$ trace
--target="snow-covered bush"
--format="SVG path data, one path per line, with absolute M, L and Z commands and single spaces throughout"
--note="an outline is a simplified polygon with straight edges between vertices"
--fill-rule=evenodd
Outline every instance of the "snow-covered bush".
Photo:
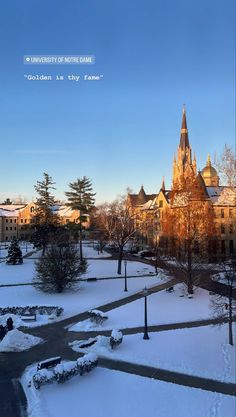
M 122 343 L 123 337 L 123 335 L 121 331 L 120 330 L 116 330 L 114 329 L 111 334 L 110 341 L 110 345 L 113 350 L 113 347 L 118 345 Z
M 58 364 L 54 369 L 55 378 L 58 383 L 63 383 L 70 379 L 71 378 L 76 375 L 80 372 L 79 368 L 77 366 L 77 362 L 75 361 L 68 361 L 70 362 L 65 362 L 61 364 Z
M 89 372 L 95 367 L 96 367 L 98 363 L 98 359 L 96 354 L 92 353 L 89 353 L 78 359 L 77 362 L 77 366 L 81 375 L 83 375 L 86 371 L 87 373 Z
M 49 370 L 45 368 L 37 371 L 33 376 L 32 380 L 34 385 L 36 389 L 39 389 L 41 385 L 49 384 L 55 381 L 58 383 L 63 383 L 65 382 L 74 376 L 79 374 L 82 375 L 89 372 L 98 365 L 98 359 L 96 354 L 90 353 L 80 358 L 77 359 L 77 361 L 69 361 L 58 364 L 52 369 Z
M 97 324 L 102 324 L 107 318 L 108 320 L 108 316 L 101 311 L 99 310 L 93 309 L 88 311 L 90 320 L 93 322 L 95 322 Z
M 33 383 L 36 389 L 40 389 L 41 386 L 47 384 L 51 383 L 56 380 L 56 377 L 53 370 L 43 369 L 42 370 L 38 370 L 33 376 L 32 381 L 33 379 Z
M 56 306 L 26 306 L 22 307 L 10 307 L 0 308 L 0 315 L 11 314 L 19 315 L 30 314 L 49 315 L 54 314 L 58 317 L 62 314 L 63 310 L 63 308 Z

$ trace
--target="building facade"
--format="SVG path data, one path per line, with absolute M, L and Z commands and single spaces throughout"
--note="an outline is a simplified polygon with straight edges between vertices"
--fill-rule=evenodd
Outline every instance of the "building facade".
M 164 179 L 160 191 L 155 195 L 146 195 L 144 188 L 142 186 L 138 194 L 128 194 L 127 203 L 131 213 L 138 218 L 143 228 L 143 232 L 149 245 L 164 239 L 164 233 L 163 226 L 170 210 L 173 212 L 178 210 L 182 207 L 186 206 L 186 197 L 196 204 L 198 201 L 198 207 L 202 206 L 204 211 L 208 209 L 214 222 L 214 232 L 218 242 L 217 253 L 224 255 L 235 254 L 236 250 L 236 191 L 235 187 L 226 186 L 220 185 L 219 177 L 217 171 L 212 165 L 209 155 L 207 159 L 206 165 L 201 171 L 197 171 L 197 162 L 196 155 L 192 156 L 192 150 L 190 145 L 187 125 L 186 110 L 187 109 L 183 108 L 182 120 L 179 145 L 177 151 L 177 155 L 174 156 L 173 165 L 172 186 L 170 190 L 165 189 Z
M 21 240 L 28 240 L 32 234 L 32 230 L 31 226 L 33 222 L 33 218 L 37 209 L 37 205 L 33 202 L 19 205 L 15 204 L 4 205 L 4 204 L 0 205 L 0 242 L 6 242 L 10 241 L 14 238 Z M 79 218 L 80 214 L 78 210 L 73 210 L 67 206 L 58 204 L 51 208 L 53 212 L 58 215 L 59 221 L 61 225 L 65 225 L 71 223 L 79 223 Z M 88 228 L 89 226 L 89 217 L 88 220 L 83 223 L 83 227 Z

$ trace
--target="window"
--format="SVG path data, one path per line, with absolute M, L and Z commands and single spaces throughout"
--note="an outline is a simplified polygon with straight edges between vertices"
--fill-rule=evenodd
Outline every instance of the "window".
M 66 223 L 69 223 L 71 221 L 68 219 L 66 219 Z
M 27 219 L 25 219 L 24 222 L 27 223 Z
M 6 223 L 8 223 L 8 219 L 6 219 Z
M 30 212 L 33 213 L 34 212 L 34 208 L 33 205 L 30 209 Z
M 16 223 L 16 219 L 14 219 L 14 223 Z
M 21 223 L 23 223 L 23 219 L 21 219 Z
M 221 234 L 225 234 L 225 225 L 223 224 L 221 224 Z
M 6 227 L 6 230 L 8 230 L 8 227 Z
M 221 209 L 221 218 L 224 218 L 224 209 Z
M 230 224 L 229 227 L 229 233 L 232 234 L 233 232 L 233 224 Z
M 222 240 L 221 243 L 221 253 L 224 254 L 225 254 L 225 240 Z
M 12 223 L 12 219 L 10 219 L 10 223 Z
M 231 240 L 229 242 L 229 250 L 230 254 L 233 254 L 234 252 L 234 242 L 235 241 Z
M 159 203 L 159 207 L 162 208 L 163 206 L 163 200 L 160 200 Z
M 14 227 L 14 230 L 16 230 L 16 227 Z
M 10 230 L 12 230 L 12 227 L 10 227 Z

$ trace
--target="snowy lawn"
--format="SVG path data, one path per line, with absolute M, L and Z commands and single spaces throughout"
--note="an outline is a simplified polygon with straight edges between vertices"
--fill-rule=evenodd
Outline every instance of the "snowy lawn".
M 7 284 L 12 284 L 25 283 L 32 282 L 35 271 L 35 263 L 33 259 L 28 258 L 24 259 L 24 263 L 20 265 L 8 265 L 4 262 L 0 264 L 0 285 Z M 121 276 L 117 274 L 117 260 L 100 260 L 88 260 L 88 268 L 86 274 L 81 275 L 79 278 L 83 278 L 86 279 L 90 277 L 117 277 Z M 154 272 L 154 267 L 137 262 L 128 262 L 127 267 L 127 275 L 148 275 Z M 163 272 L 160 269 L 159 276 L 164 276 Z M 122 270 L 123 275 L 125 270 Z
M 83 352 L 93 352 L 100 356 L 109 357 L 134 363 L 148 365 L 191 375 L 195 375 L 228 382 L 235 382 L 236 376 L 236 368 L 235 347 L 228 344 L 228 328 L 226 324 L 222 326 L 212 326 L 159 332 L 155 333 L 149 333 L 150 340 L 143 340 L 143 334 L 129 335 L 124 335 L 122 344 L 112 350 L 109 344 L 109 337 L 99 336 L 97 343 L 88 348 L 83 349 L 79 349 L 75 341 L 71 346 L 73 350 Z
M 34 248 L 33 244 L 28 242 L 20 242 L 19 245 L 22 251 L 22 254 L 25 255 L 33 250 Z M 10 245 L 10 243 L 7 243 L 7 245 L 4 245 L 0 244 L 0 258 L 3 262 L 3 259 L 7 257 L 8 253 L 8 249 Z
M 95 249 L 94 250 L 93 244 L 89 244 L 83 243 L 83 256 L 87 258 L 107 258 L 113 256 L 104 250 L 103 251 L 102 253 L 99 251 Z
M 64 308 L 64 313 L 57 320 L 63 319 L 67 317 L 72 316 L 89 309 L 96 308 L 103 304 L 123 298 L 142 290 L 145 286 L 150 287 L 163 283 L 161 279 L 155 276 L 149 276 L 147 277 L 141 277 L 128 279 L 128 293 L 124 292 L 124 279 L 117 279 L 87 282 L 83 282 L 79 283 L 77 288 L 68 290 L 60 294 L 56 293 L 44 293 L 31 286 L 8 287 L 0 288 L 1 303 L 1 307 L 14 306 L 40 305 L 57 306 Z M 35 323 L 30 323 L 31 326 L 37 324 Z M 103 263 L 108 261 L 99 261 Z
M 157 417 L 233 417 L 235 410 L 235 401 L 233 397 L 176 385 L 142 377 L 105 369 L 97 368 L 90 373 L 83 376 L 76 376 L 64 384 L 56 384 L 44 386 L 37 391 L 32 387 L 28 389 L 27 385 L 32 368 L 29 368 L 22 377 L 22 383 L 27 396 L 29 417 L 76 417 L 80 416 L 93 417 Z
M 154 325 L 165 324 L 211 318 L 212 316 L 212 312 L 210 308 L 210 303 L 209 292 L 200 288 L 196 288 L 194 298 L 190 299 L 186 296 L 182 297 L 183 291 L 183 284 L 179 284 L 174 287 L 174 292 L 170 293 L 165 291 L 166 290 L 148 296 L 147 302 L 148 306 L 148 325 Z M 144 306 L 144 302 L 143 298 L 107 312 L 109 318 L 104 322 L 102 326 L 90 326 L 93 330 L 106 329 L 115 329 L 143 326 Z M 90 323 L 86 319 L 86 321 L 78 323 L 69 329 L 73 331 L 84 331 L 89 330 Z

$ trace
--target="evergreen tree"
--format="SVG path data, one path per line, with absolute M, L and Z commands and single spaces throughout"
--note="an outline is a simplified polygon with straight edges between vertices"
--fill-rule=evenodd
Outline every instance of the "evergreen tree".
M 18 242 L 16 238 L 13 238 L 13 239 L 10 246 L 8 250 L 8 254 L 7 256 L 6 263 L 10 265 L 15 265 L 22 264 L 23 262 L 22 252 L 19 246 Z
M 88 179 L 85 175 L 82 179 L 78 179 L 74 182 L 69 184 L 70 190 L 71 191 L 65 192 L 68 200 L 67 204 L 71 209 L 79 211 L 79 233 L 80 255 L 80 260 L 83 261 L 82 242 L 82 224 L 86 219 L 87 216 L 91 211 L 94 207 L 95 199 L 94 200 L 95 193 L 93 193 L 92 184 L 89 178 Z
M 43 257 L 49 240 L 50 234 L 53 233 L 58 223 L 58 216 L 53 212 L 52 208 L 56 203 L 55 197 L 51 192 L 51 190 L 55 190 L 55 182 L 53 182 L 52 177 L 47 174 L 48 173 L 43 173 L 43 181 L 38 181 L 34 187 L 38 194 L 36 201 L 37 208 L 34 215 L 33 221 L 35 229 L 35 232 L 33 236 L 33 241 L 36 246 L 42 246 L 43 250 Z
M 51 244 L 48 247 L 44 257 L 41 257 L 36 263 L 36 273 L 35 280 L 42 283 L 39 288 L 47 292 L 56 292 L 61 293 L 67 287 L 71 287 L 76 281 L 80 274 L 86 272 L 87 262 L 81 262 L 76 249 L 69 241 L 65 241 L 61 235 L 62 240 L 59 237 L 59 242 Z

